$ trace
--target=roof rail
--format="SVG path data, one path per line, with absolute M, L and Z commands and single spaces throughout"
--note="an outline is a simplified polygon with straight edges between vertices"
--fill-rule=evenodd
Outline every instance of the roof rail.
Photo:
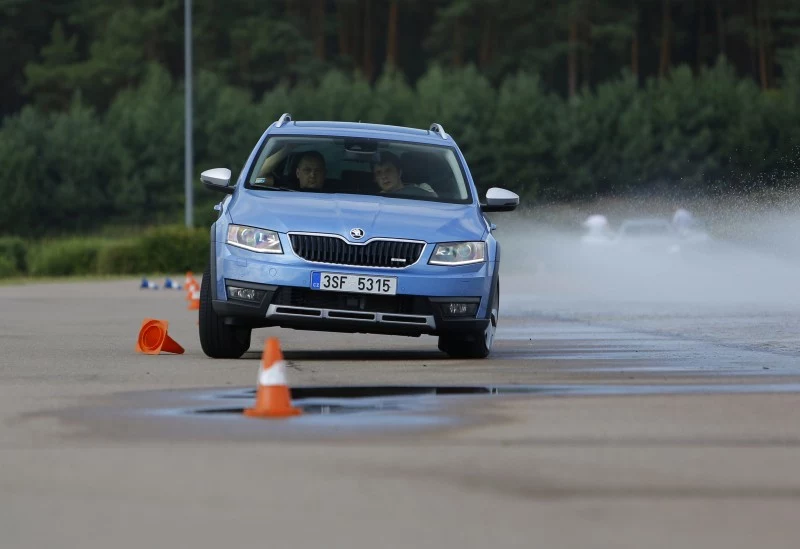
M 291 117 L 290 113 L 283 113 L 279 118 L 276 122 L 275 128 L 279 128 L 281 127 L 285 124 L 292 121 L 292 117 Z
M 430 130 L 428 130 L 434 133 L 438 133 L 439 135 L 442 139 L 446 139 L 450 137 L 444 130 L 444 129 L 441 124 L 434 122 L 431 126 Z
M 430 128 L 429 131 L 439 134 L 439 136 L 443 139 L 448 139 L 448 135 L 445 131 L 441 124 L 437 123 L 433 123 Z

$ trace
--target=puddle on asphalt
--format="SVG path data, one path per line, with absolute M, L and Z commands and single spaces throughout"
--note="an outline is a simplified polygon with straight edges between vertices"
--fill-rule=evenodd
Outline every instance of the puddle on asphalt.
M 366 406 L 348 406 L 325 404 L 318 404 L 314 405 L 306 404 L 302 406 L 303 414 L 321 415 L 358 413 L 373 410 L 400 410 L 400 407 Z M 243 408 L 224 408 L 222 409 L 203 409 L 195 410 L 194 413 L 199 414 L 243 414 Z
M 791 393 L 800 392 L 800 384 L 726 384 L 688 385 L 684 384 L 662 385 L 617 385 L 585 384 L 579 385 L 508 386 L 464 386 L 460 387 L 440 386 L 390 386 L 308 387 L 291 389 L 293 405 L 300 408 L 308 415 L 342 415 L 395 412 L 394 413 L 427 411 L 453 401 L 455 397 L 496 397 L 529 395 L 548 396 L 593 396 L 723 394 L 768 393 Z M 197 400 L 230 402 L 246 400 L 249 404 L 255 397 L 255 389 L 216 391 L 199 391 L 194 395 Z M 207 415 L 241 415 L 245 406 L 232 406 L 208 407 L 182 410 L 177 413 Z
M 231 441 L 286 439 L 311 440 L 367 435 L 377 436 L 426 433 L 440 429 L 487 423 L 498 420 L 485 405 L 498 398 L 584 397 L 596 396 L 773 393 L 799 393 L 800 384 L 772 384 L 680 385 L 604 385 L 584 384 L 580 385 L 434 386 L 385 386 L 301 387 L 291 389 L 293 406 L 303 409 L 303 415 L 280 419 L 247 418 L 241 412 L 254 404 L 255 392 L 253 388 L 142 391 L 118 394 L 94 403 L 30 415 L 54 417 L 81 426 L 80 433 L 103 438 L 127 439 L 139 437 L 191 440 L 197 439 Z
M 296 387 L 290 389 L 293 400 L 321 399 L 387 399 L 393 397 L 434 396 L 491 394 L 496 391 L 497 387 L 470 386 L 331 386 L 329 387 Z M 255 388 L 242 390 L 219 393 L 216 398 L 255 398 Z
M 302 409 L 305 415 L 340 415 L 361 414 L 371 412 L 418 412 L 430 409 L 432 405 L 440 403 L 434 397 L 441 396 L 489 395 L 497 393 L 497 388 L 492 387 L 472 386 L 353 386 L 349 387 L 303 387 L 291 389 L 293 405 Z M 255 389 L 242 389 L 238 390 L 212 391 L 195 395 L 198 400 L 212 401 L 219 400 L 227 402 L 246 400 L 248 404 L 255 399 Z M 244 406 L 228 407 L 202 408 L 183 411 L 190 414 L 211 415 L 242 414 Z

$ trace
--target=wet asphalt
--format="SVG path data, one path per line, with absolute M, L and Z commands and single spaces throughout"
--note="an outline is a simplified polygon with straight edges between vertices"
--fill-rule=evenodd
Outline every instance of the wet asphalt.
M 406 338 L 264 330 L 254 332 L 252 349 L 240 360 L 208 360 L 197 340 L 196 312 L 187 310 L 182 291 L 138 290 L 138 280 L 0 286 L 0 529 L 3 547 L 98 547 L 287 545 L 299 547 L 486 547 L 795 547 L 800 528 L 800 344 L 800 308 L 789 300 L 702 301 L 601 299 L 576 293 L 566 297 L 544 287 L 527 289 L 519 277 L 503 295 L 501 322 L 493 355 L 486 361 L 451 360 L 437 350 L 434 337 Z M 245 419 L 235 413 L 252 399 L 263 337 L 280 336 L 291 382 L 307 415 L 280 422 Z M 146 316 L 169 321 L 169 334 L 187 349 L 184 355 L 144 356 L 133 351 L 139 327 Z M 379 388 L 389 386 L 483 388 L 476 394 L 402 394 L 313 393 L 314 388 Z

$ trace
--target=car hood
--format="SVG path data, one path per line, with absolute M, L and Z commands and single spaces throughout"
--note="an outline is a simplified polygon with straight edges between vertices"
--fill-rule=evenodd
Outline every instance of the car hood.
M 450 204 L 373 196 L 334 194 L 295 193 L 274 191 L 245 191 L 230 205 L 228 212 L 233 223 L 264 228 L 281 232 L 305 232 L 338 234 L 354 242 L 363 242 L 376 237 L 413 239 L 430 242 L 481 240 L 487 229 L 481 215 L 474 205 Z M 364 236 L 360 239 L 353 238 L 349 233 L 354 227 L 364 230 Z

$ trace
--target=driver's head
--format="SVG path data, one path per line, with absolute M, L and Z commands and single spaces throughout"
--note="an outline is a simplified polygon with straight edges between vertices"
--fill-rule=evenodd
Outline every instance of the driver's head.
M 388 152 L 381 152 L 378 160 L 373 167 L 373 173 L 376 184 L 379 186 L 381 192 L 389 192 L 402 189 L 404 186 L 401 180 L 402 171 L 400 161 L 398 157 L 392 153 Z
M 323 156 L 317 151 L 310 151 L 302 154 L 296 170 L 296 175 L 301 189 L 322 189 L 325 179 L 325 161 Z

